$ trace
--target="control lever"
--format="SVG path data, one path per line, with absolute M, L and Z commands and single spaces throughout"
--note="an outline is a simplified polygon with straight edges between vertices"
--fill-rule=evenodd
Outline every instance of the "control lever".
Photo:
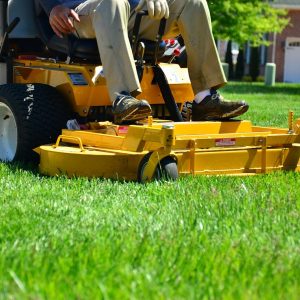
M 148 16 L 148 11 L 139 11 L 137 14 L 132 32 L 131 41 L 133 56 L 136 57 L 136 55 L 137 49 L 139 45 L 138 44 L 139 32 L 142 19 L 143 16 Z M 153 61 L 154 66 L 157 62 L 157 59 L 159 47 L 160 42 L 162 41 L 162 37 L 163 37 L 166 25 L 166 20 L 167 19 L 163 18 L 160 21 L 159 28 L 155 38 L 155 43 L 156 43 L 155 47 L 155 51 Z
M 0 48 L 0 57 L 3 57 L 4 52 L 8 49 L 6 49 L 6 45 L 7 43 L 9 34 L 11 33 L 18 24 L 20 22 L 20 18 L 18 17 L 16 17 L 9 25 L 5 30 L 2 41 Z
M 137 65 L 143 65 L 144 59 L 145 48 L 145 44 L 143 42 L 139 42 L 139 44 L 137 50 L 137 56 L 136 54 L 137 60 Z
M 139 81 L 141 81 L 143 76 L 144 62 L 145 44 L 143 42 L 139 42 L 137 47 L 136 56 L 136 65 Z

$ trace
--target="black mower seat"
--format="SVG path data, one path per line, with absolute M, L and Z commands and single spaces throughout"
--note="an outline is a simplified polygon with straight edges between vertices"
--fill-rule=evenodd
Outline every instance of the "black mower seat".
M 35 0 L 35 11 L 38 29 L 41 39 L 48 49 L 70 57 L 72 59 L 81 59 L 97 63 L 102 62 L 100 58 L 97 44 L 96 39 L 80 39 L 73 35 L 69 35 L 62 38 L 56 36 L 51 27 L 49 23 L 49 19 L 48 17 L 40 5 L 39 0 Z M 148 63 L 153 61 L 156 49 L 156 42 L 149 40 L 141 40 L 145 45 L 145 49 L 144 60 Z M 166 48 L 166 44 L 162 40 L 159 44 L 157 54 L 157 58 L 162 57 L 164 53 Z

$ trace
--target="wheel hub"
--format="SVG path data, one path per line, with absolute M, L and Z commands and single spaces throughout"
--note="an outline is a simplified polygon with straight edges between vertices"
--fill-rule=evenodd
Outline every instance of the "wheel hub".
M 0 102 L 0 160 L 5 161 L 11 161 L 14 159 L 17 149 L 17 126 L 15 117 L 12 111 L 9 106 L 2 102 Z

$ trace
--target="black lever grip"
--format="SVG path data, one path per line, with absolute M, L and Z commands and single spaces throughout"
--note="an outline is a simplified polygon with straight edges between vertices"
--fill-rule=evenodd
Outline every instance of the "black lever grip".
M 8 26 L 6 29 L 6 33 L 9 34 L 13 31 L 13 29 L 17 26 L 20 21 L 20 18 L 18 17 L 16 17 Z
M 143 16 L 148 16 L 148 11 L 143 10 L 138 12 L 137 13 L 132 33 L 131 42 L 134 57 L 137 50 L 138 39 L 141 21 Z M 156 45 L 155 54 L 155 58 L 154 59 L 156 64 L 156 60 L 159 48 L 159 45 L 161 41 L 165 31 L 166 23 L 166 18 L 162 18 L 160 21 L 158 32 L 155 39 Z

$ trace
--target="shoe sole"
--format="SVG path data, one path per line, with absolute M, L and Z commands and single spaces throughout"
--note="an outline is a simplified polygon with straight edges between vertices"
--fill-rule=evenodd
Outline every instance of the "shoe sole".
M 236 117 L 241 115 L 248 111 L 249 105 L 245 105 L 243 106 L 242 106 L 231 112 L 223 114 L 221 117 L 223 119 L 227 119 Z
M 243 114 L 248 111 L 249 105 L 243 105 L 232 111 L 224 114 L 220 116 L 221 115 L 215 116 L 203 116 L 203 118 L 200 117 L 199 120 L 192 120 L 195 121 L 215 121 L 226 120 L 239 116 Z

